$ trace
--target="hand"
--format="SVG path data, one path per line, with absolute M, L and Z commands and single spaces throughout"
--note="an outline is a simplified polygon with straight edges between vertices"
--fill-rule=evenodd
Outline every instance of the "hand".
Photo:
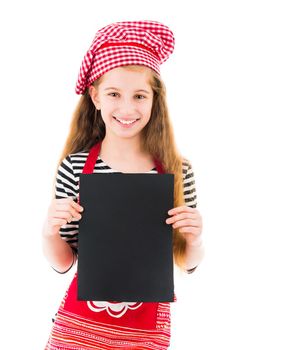
M 81 219 L 81 214 L 78 212 L 83 212 L 84 208 L 74 201 L 72 197 L 66 197 L 68 198 L 57 199 L 53 199 L 48 209 L 47 217 L 44 224 L 43 231 L 43 236 L 48 237 L 57 235 L 61 226 L 71 222 L 72 221 Z
M 173 216 L 167 219 L 166 222 L 168 224 L 172 224 L 172 228 L 178 228 L 180 232 L 184 234 L 184 237 L 189 245 L 200 245 L 202 241 L 201 237 L 202 231 L 202 218 L 199 212 L 196 208 L 192 208 L 188 206 L 179 206 L 181 207 L 176 207 L 168 211 L 168 214 L 173 215 Z

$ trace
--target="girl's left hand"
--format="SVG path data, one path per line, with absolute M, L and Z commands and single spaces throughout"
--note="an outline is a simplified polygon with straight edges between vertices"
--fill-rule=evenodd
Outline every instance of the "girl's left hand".
M 192 208 L 188 206 L 179 206 L 181 207 L 176 207 L 168 211 L 168 214 L 173 215 L 173 216 L 167 219 L 166 222 L 168 224 L 172 224 L 172 228 L 179 228 L 179 231 L 184 234 L 184 236 L 188 244 L 193 245 L 198 245 L 201 243 L 202 225 L 202 218 L 199 212 L 196 208 Z

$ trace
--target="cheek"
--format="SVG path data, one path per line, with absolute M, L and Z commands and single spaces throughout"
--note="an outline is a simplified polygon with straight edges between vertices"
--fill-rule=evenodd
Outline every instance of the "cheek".
M 110 100 L 106 99 L 108 98 L 103 98 L 102 100 L 101 98 L 100 106 L 101 104 L 101 108 L 106 108 L 110 106 L 111 105 Z
M 110 103 L 103 101 L 103 103 L 101 103 L 101 110 L 102 116 L 112 115 L 110 114 L 112 114 L 114 109 L 114 105 L 111 103 Z
M 148 103 L 147 103 L 142 106 L 141 107 L 140 111 L 145 115 L 143 116 L 150 117 L 151 115 L 152 105 L 152 101 Z

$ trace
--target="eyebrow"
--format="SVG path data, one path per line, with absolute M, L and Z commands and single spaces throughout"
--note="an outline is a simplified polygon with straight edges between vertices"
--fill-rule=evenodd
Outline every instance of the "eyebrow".
M 119 91 L 121 90 L 115 87 L 107 87 L 109 88 L 105 88 L 104 91 L 110 90 L 112 90 L 110 89 Z M 138 90 L 133 91 L 136 92 L 145 92 L 147 94 L 151 93 L 150 92 L 146 90 L 142 89 L 138 89 Z

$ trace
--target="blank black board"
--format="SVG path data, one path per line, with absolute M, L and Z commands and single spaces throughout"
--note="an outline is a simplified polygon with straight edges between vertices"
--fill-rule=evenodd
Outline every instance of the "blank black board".
M 118 173 L 80 174 L 80 203 L 84 208 L 79 225 L 78 250 L 78 300 L 117 301 L 172 302 L 174 297 L 172 226 L 164 221 L 169 217 L 168 212 L 174 205 L 174 174 Z

